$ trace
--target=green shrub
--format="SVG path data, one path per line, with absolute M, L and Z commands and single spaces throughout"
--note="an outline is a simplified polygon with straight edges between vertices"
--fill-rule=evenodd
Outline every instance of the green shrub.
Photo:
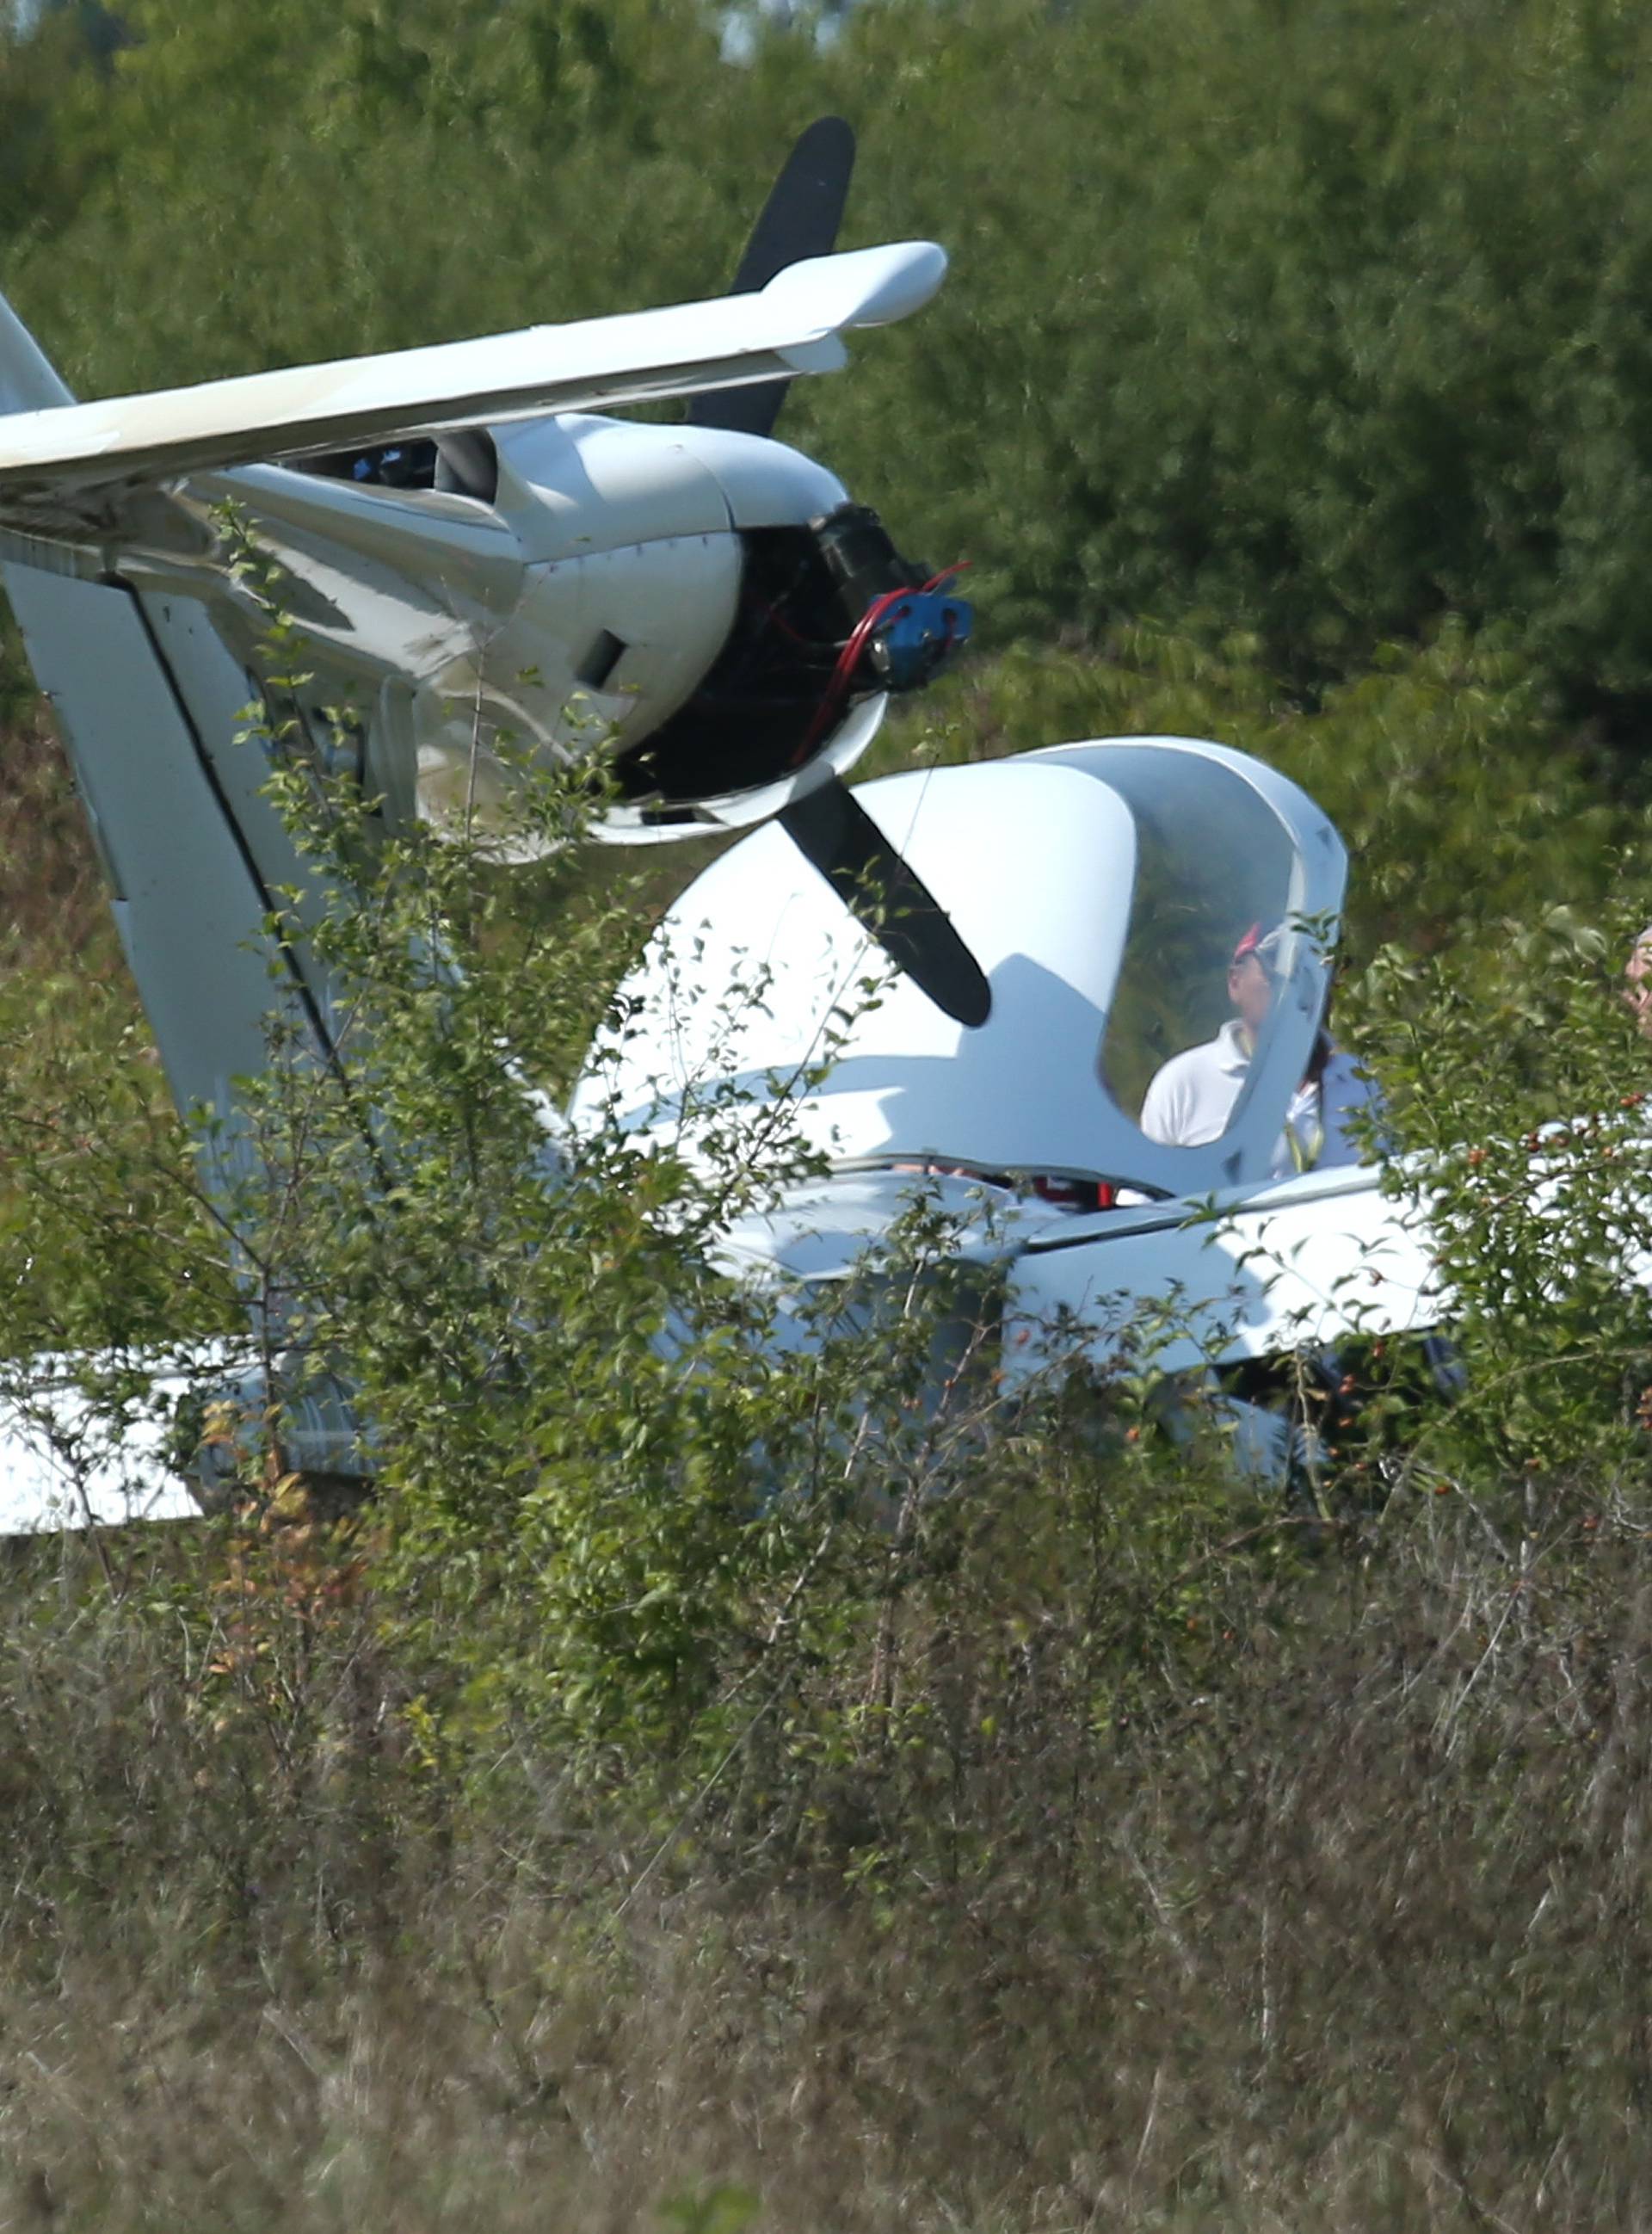
M 1361 671 L 1383 642 L 1419 640 L 1446 613 L 1505 632 L 1572 719 L 1606 716 L 1634 788 L 1652 657 L 1642 583 L 1648 571 L 1648 21 L 1635 9 L 1570 0 L 1096 0 L 1056 10 L 1030 0 L 853 8 L 832 41 L 770 26 L 747 62 L 719 58 L 720 10 L 539 0 L 514 8 L 323 9 L 287 0 L 248 20 L 177 0 L 129 10 L 140 39 L 101 73 L 73 63 L 67 37 L 9 44 L 0 221 L 4 284 L 76 384 L 103 393 L 700 296 L 723 285 L 787 134 L 825 108 L 847 114 L 864 140 L 848 240 L 930 234 L 954 254 L 954 278 L 922 318 L 858 343 L 851 376 L 797 384 L 785 431 L 885 510 L 902 546 L 974 559 L 984 625 L 998 645 L 1139 621 L 1250 630 L 1299 694 Z

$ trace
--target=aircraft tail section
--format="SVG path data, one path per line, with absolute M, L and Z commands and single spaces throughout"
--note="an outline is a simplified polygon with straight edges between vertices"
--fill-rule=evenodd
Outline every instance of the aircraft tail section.
M 184 1111 L 200 1104 L 234 1130 L 234 1079 L 264 1067 L 264 1017 L 280 1003 L 283 974 L 259 934 L 271 902 L 200 753 L 174 672 L 160 653 L 153 623 L 133 592 L 0 562 L 0 579 L 21 627 L 32 667 L 51 701 L 111 890 L 115 920 L 175 1097 Z
M 0 416 L 72 404 L 75 397 L 3 296 L 0 294 Z
M 309 1013 L 320 1048 L 330 1046 L 321 994 L 288 949 L 271 950 L 262 934 L 276 885 L 309 881 L 273 807 L 260 792 L 264 770 L 255 754 L 235 747 L 239 712 L 256 689 L 192 602 L 144 595 L 92 571 L 98 562 L 0 524 L 0 585 L 17 619 L 37 682 L 53 704 L 95 843 L 108 877 L 116 921 L 179 1104 L 232 1115 L 232 1079 L 263 1068 L 265 1016 L 287 997 Z M 73 395 L 4 297 L 0 295 L 0 419 L 73 405 Z

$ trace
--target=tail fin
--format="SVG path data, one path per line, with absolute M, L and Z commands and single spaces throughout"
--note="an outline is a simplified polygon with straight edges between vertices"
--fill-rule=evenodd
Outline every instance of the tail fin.
M 31 336 L 3 297 L 0 295 L 0 415 L 72 404 L 75 398 Z

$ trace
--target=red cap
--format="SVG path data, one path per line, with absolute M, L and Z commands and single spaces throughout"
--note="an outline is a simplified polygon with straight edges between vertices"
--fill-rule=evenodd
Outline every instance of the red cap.
M 1253 922 L 1244 932 L 1237 944 L 1232 954 L 1232 963 L 1237 964 L 1258 950 L 1263 936 L 1263 924 L 1259 922 Z

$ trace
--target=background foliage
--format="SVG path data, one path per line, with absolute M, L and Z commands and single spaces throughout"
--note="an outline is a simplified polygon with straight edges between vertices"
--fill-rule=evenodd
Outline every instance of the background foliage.
M 238 19 L 198 0 L 135 0 L 123 17 L 137 42 L 97 63 L 71 10 L 7 54 L 0 103 L 0 246 L 7 288 L 84 393 L 110 392 L 715 291 L 788 134 L 826 108 L 849 114 L 863 137 L 851 238 L 927 233 L 948 244 L 956 277 L 931 312 L 861 349 L 853 378 L 805 386 L 792 428 L 886 508 L 900 541 L 973 559 L 996 639 L 1198 614 L 1259 630 L 1270 668 L 1308 688 L 1449 612 L 1513 633 L 1573 714 L 1599 715 L 1629 751 L 1652 669 L 1645 465 L 1652 207 L 1644 177 L 1650 28 L 1643 10 L 1607 0 L 1157 0 L 1052 8 L 1035 0 L 863 0 L 829 42 L 761 14 L 747 61 L 726 60 L 718 14 L 686 0 L 423 0 L 402 7 L 287 0 Z

